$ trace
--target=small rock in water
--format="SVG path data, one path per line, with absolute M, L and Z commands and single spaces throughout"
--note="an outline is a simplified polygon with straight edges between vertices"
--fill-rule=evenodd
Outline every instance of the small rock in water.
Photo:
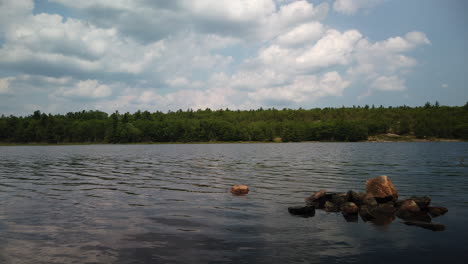
M 365 205 L 363 205 L 360 207 L 359 214 L 364 222 L 370 221 L 371 220 L 375 218 L 371 213 L 371 211 L 369 207 Z
M 398 195 L 396 190 L 393 184 L 387 176 L 378 176 L 380 177 L 373 178 L 366 181 L 366 190 L 367 194 L 371 195 L 375 198 L 381 198 L 387 200 L 389 195 L 394 202 L 398 199 Z
M 416 226 L 420 227 L 434 231 L 441 231 L 445 230 L 445 226 L 441 224 L 424 222 L 422 221 L 405 221 L 407 222 L 403 222 L 407 225 Z
M 357 215 L 359 211 L 359 208 L 355 203 L 351 202 L 346 202 L 341 208 L 342 213 L 346 215 Z
M 415 212 L 409 211 L 405 211 L 399 210 L 396 212 L 396 216 L 404 220 L 409 221 L 432 222 L 431 221 L 432 219 L 431 218 L 426 212 L 422 211 Z
M 398 210 L 392 205 L 394 204 L 387 203 L 385 204 L 380 204 L 372 209 L 372 213 L 382 215 L 394 215 L 394 213 Z
M 324 210 L 327 212 L 337 212 L 339 211 L 339 207 L 335 204 L 329 201 L 326 201 L 324 205 Z
M 375 198 L 370 195 L 366 195 L 363 199 L 362 203 L 364 204 L 362 205 L 366 205 L 371 207 L 375 206 L 379 205 L 378 204 Z
M 441 215 L 443 215 L 448 212 L 448 209 L 444 207 L 429 207 L 427 208 L 432 217 L 437 217 Z
M 289 213 L 295 215 L 310 216 L 314 216 L 315 214 L 315 207 L 313 206 L 298 206 L 294 207 L 289 207 L 288 209 Z
M 358 214 L 343 214 L 343 216 L 347 222 L 358 222 Z
M 352 202 L 358 205 L 358 206 L 362 204 L 363 202 L 364 196 L 365 198 L 365 193 L 358 193 L 354 191 L 350 190 L 349 190 L 346 195 L 347 199 L 348 202 Z
M 246 185 L 238 184 L 236 185 L 234 185 L 230 190 L 230 192 L 236 195 L 241 195 L 248 194 L 249 190 L 249 189 Z
M 404 201 L 402 201 L 404 202 L 400 205 L 399 210 L 403 211 L 412 212 L 418 212 L 422 210 L 420 208 L 414 200 L 409 199 Z
M 419 197 L 413 196 L 408 199 L 410 199 L 416 202 L 420 209 L 425 210 L 429 205 L 431 201 L 431 198 L 427 196 Z
M 334 194 L 331 199 L 331 202 L 336 205 L 336 207 L 340 208 L 343 204 L 347 202 L 348 200 L 347 194 L 343 193 L 337 193 L 339 194 Z

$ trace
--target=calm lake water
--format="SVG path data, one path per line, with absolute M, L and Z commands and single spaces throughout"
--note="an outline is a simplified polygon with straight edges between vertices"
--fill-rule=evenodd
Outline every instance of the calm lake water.
M 281 263 L 441 263 L 465 263 L 468 251 L 468 143 L 464 142 L 418 143 L 329 143 L 135 145 L 37 146 L 0 147 L 0 263 Z M 446 231 L 435 232 L 417 227 L 404 225 L 399 218 L 385 226 L 360 221 L 348 224 L 340 213 L 328 213 L 318 210 L 315 217 L 306 218 L 289 215 L 287 207 L 304 204 L 304 198 L 320 188 L 332 191 L 365 190 L 365 180 L 380 175 L 388 175 L 395 185 L 401 198 L 416 195 L 430 195 L 434 205 L 447 206 L 450 212 L 432 221 L 446 225 Z M 230 186 L 239 183 L 249 185 L 251 192 L 246 196 L 234 196 L 229 193 Z

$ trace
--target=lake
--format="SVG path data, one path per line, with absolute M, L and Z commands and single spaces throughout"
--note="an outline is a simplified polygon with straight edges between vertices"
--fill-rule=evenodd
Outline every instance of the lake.
M 46 146 L 0 146 L 0 263 L 305 263 L 441 263 L 465 263 L 468 251 L 468 142 L 402 142 L 398 143 L 323 143 L 116 145 Z M 404 224 L 398 218 L 388 225 L 379 225 L 361 221 L 348 223 L 340 213 L 327 213 L 318 209 L 315 216 L 307 218 L 289 215 L 287 207 L 304 204 L 304 198 L 321 189 L 344 192 L 348 190 L 365 191 L 365 180 L 380 175 L 388 175 L 402 198 L 414 195 L 430 195 L 433 204 L 447 207 L 450 212 L 432 221 L 446 225 L 446 231 L 436 232 Z M 251 192 L 245 196 L 234 196 L 228 192 L 231 186 L 240 183 L 248 185 Z

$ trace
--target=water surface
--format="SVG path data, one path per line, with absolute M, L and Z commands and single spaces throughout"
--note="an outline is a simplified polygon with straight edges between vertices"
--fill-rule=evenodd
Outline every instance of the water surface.
M 468 143 L 464 142 L 408 143 L 324 143 L 136 145 L 34 146 L 0 147 L 0 263 L 292 263 L 389 263 L 442 262 L 463 263 L 468 255 Z M 332 191 L 365 190 L 365 180 L 379 175 L 388 175 L 395 185 L 401 198 L 416 195 L 430 195 L 434 204 L 449 207 L 449 214 L 432 220 L 448 227 L 441 233 L 405 225 L 398 218 L 389 225 L 378 225 L 367 222 L 348 223 L 340 214 L 318 211 L 315 217 L 305 218 L 289 215 L 287 206 L 302 205 L 304 198 L 320 188 Z M 230 187 L 238 183 L 249 185 L 251 192 L 246 196 L 233 196 L 228 192 Z

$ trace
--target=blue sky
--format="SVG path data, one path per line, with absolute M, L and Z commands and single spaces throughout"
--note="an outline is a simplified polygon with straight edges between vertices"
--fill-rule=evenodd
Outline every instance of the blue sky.
M 299 0 L 82 0 L 0 0 L 0 114 L 26 115 L 36 110 L 53 113 L 96 109 L 111 112 L 116 110 L 133 112 L 137 110 L 162 111 L 183 109 L 226 108 L 232 109 L 333 107 L 371 104 L 389 106 L 407 105 L 417 106 L 436 101 L 443 105 L 464 105 L 468 100 L 467 78 L 468 17 L 468 3 L 463 0 L 438 1 L 432 0 L 315 0 L 311 1 Z

